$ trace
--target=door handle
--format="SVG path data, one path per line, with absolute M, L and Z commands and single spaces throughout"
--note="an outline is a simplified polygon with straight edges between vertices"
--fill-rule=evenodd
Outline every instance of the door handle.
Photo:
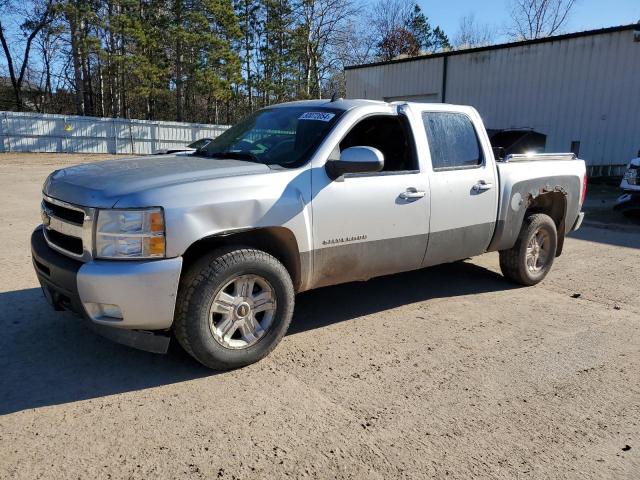
M 424 197 L 426 193 L 425 191 L 419 191 L 412 187 L 408 187 L 405 192 L 400 193 L 399 197 L 405 200 L 416 199 Z
M 492 188 L 493 184 L 491 183 L 487 183 L 485 180 L 481 180 L 472 187 L 473 191 L 478 192 L 486 191 Z

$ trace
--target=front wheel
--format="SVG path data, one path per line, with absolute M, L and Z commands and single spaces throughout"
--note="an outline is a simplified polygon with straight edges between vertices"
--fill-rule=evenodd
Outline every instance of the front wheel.
M 547 214 L 534 214 L 525 218 L 515 245 L 510 249 L 499 252 L 501 270 L 504 276 L 517 283 L 527 286 L 535 285 L 544 279 L 552 267 L 557 249 L 557 230 L 554 222 Z
M 175 336 L 184 349 L 196 359 L 207 367 L 218 370 L 224 370 L 241 367 L 256 362 L 270 353 L 285 335 L 292 317 L 294 302 L 294 291 L 290 277 L 285 267 L 271 255 L 259 250 L 238 248 L 211 253 L 198 261 L 187 271 L 182 281 L 178 296 L 174 326 Z

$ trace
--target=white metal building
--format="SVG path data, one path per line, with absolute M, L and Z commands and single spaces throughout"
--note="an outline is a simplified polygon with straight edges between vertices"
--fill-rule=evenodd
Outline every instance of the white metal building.
M 587 161 L 591 175 L 620 175 L 623 166 L 640 151 L 640 24 L 575 33 L 541 39 L 429 55 L 372 64 L 346 67 L 347 97 L 392 101 L 401 100 L 468 104 L 477 108 L 489 129 L 531 129 L 546 135 L 546 151 L 561 152 L 573 151 Z

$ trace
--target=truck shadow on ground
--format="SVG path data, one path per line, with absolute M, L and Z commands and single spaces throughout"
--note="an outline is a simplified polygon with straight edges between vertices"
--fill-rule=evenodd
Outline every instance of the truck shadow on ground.
M 288 335 L 299 333 L 370 314 L 395 308 L 400 306 L 436 298 L 442 298 L 513 289 L 519 286 L 507 280 L 501 275 L 477 265 L 465 262 L 456 262 L 405 273 L 376 278 L 366 282 L 356 282 L 314 290 L 300 294 L 296 299 L 296 311 Z
M 0 309 L 3 334 L 0 340 L 0 415 L 28 409 L 43 407 L 154 387 L 216 375 L 193 360 L 173 340 L 168 355 L 157 355 L 139 351 L 115 344 L 94 334 L 80 319 L 71 314 L 53 312 L 45 301 L 39 288 L 0 293 Z M 296 310 L 289 334 L 296 334 L 407 304 L 435 298 L 450 297 L 517 288 L 498 274 L 470 263 L 460 262 L 418 271 L 379 278 L 365 283 L 354 283 L 307 292 L 298 296 Z
M 588 221 L 579 230 L 569 233 L 569 237 L 581 240 L 598 243 L 627 248 L 640 248 L 640 223 L 637 225 L 629 224 L 631 225 L 592 223 Z

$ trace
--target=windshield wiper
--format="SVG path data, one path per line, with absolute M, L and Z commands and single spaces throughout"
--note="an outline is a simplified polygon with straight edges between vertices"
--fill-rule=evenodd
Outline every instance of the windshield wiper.
M 212 158 L 225 158 L 234 159 L 247 160 L 255 162 L 262 163 L 259 158 L 255 155 L 249 152 L 237 151 L 225 151 L 221 152 L 214 152 L 207 155 Z

